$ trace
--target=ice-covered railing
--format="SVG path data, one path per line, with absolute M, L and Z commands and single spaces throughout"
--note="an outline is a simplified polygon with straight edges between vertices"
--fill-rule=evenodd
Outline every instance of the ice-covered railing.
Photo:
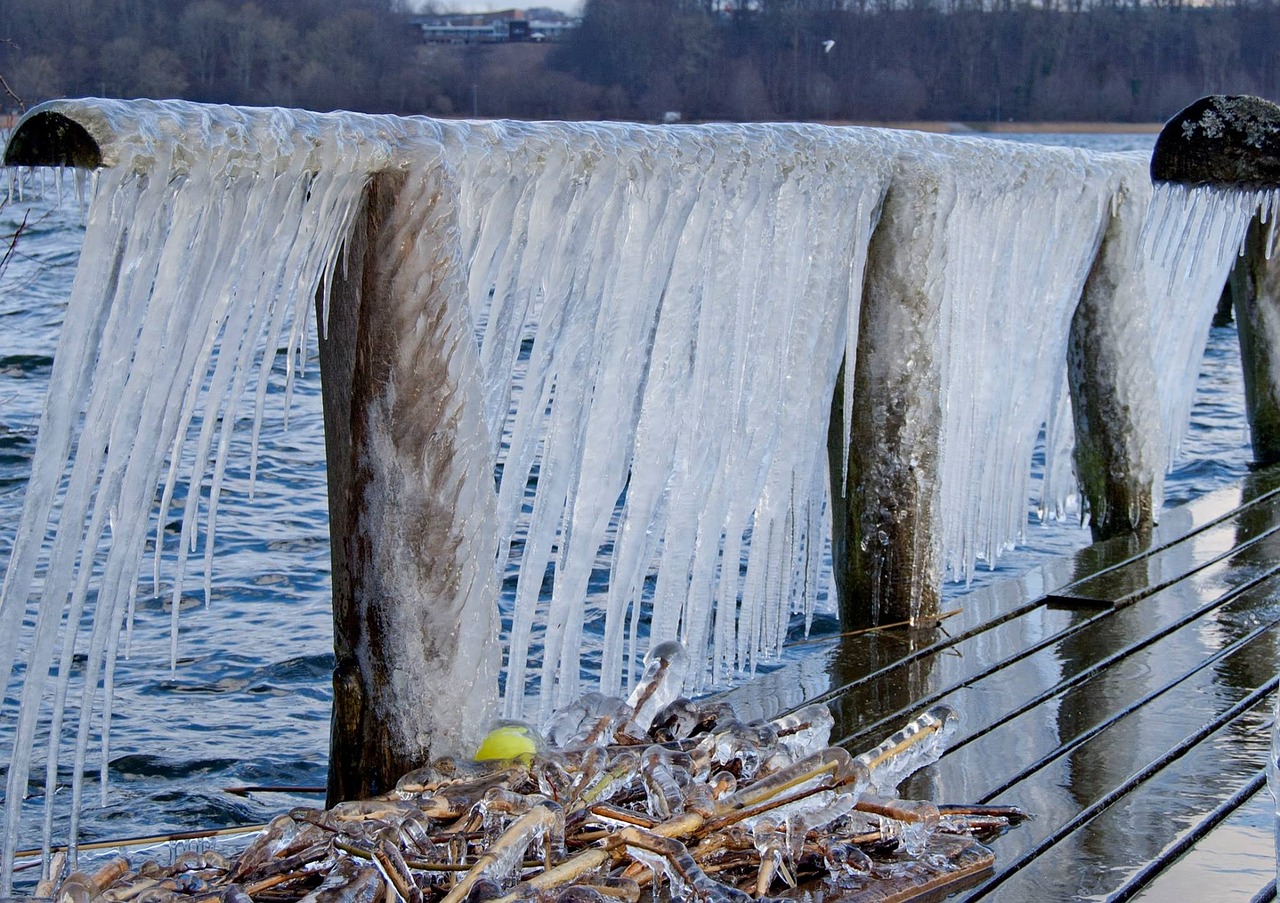
M 11 678 L 21 651 L 22 695 L 5 799 L 12 827 L 42 718 L 57 762 L 65 712 L 78 717 L 73 803 L 78 807 L 100 673 L 109 720 L 110 672 L 134 596 L 149 523 L 188 485 L 170 591 L 176 600 L 188 555 L 201 539 L 208 572 L 228 434 L 244 405 L 256 427 L 275 349 L 300 362 L 310 302 L 319 290 L 333 544 L 336 666 L 331 795 L 374 790 L 434 749 L 459 748 L 482 726 L 498 690 L 497 568 L 520 565 L 506 651 L 508 712 L 532 692 L 540 712 L 581 691 L 580 634 L 585 617 L 603 616 L 607 643 L 600 685 L 619 690 L 648 644 L 679 636 L 693 652 L 691 684 L 703 688 L 777 650 L 792 606 L 806 611 L 821 590 L 825 523 L 835 511 L 842 613 L 853 620 L 881 607 L 927 618 L 946 561 L 956 575 L 1017 539 L 1024 527 L 1031 445 L 1063 389 L 1080 294 L 1148 329 L 1154 310 L 1145 278 L 1118 292 L 1144 214 L 1140 159 L 907 133 L 792 125 L 650 127 L 624 124 L 473 123 L 147 102 L 69 101 L 37 108 L 13 137 L 6 159 L 95 167 L 97 185 L 22 522 L 0 602 L 0 672 Z M 79 704 L 68 707 L 65 662 L 87 649 L 89 674 Z M 1134 410 L 1158 410 L 1154 382 L 1137 379 Z M 608 593 L 587 602 L 588 580 L 607 570 Z M 1137 423 L 1169 434 L 1163 407 Z M 871 578 L 867 595 L 844 568 Z M 1107 341 L 1133 341 L 1112 322 Z M 1154 484 L 1163 468 L 1141 460 Z M 16 839 L 5 838 L 7 876 Z

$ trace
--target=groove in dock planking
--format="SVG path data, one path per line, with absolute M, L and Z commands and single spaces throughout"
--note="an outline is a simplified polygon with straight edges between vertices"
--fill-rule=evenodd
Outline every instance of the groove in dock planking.
M 961 730 L 944 758 L 902 787 L 903 795 L 945 803 L 984 802 L 1021 806 L 1035 818 L 994 841 L 995 867 L 961 899 L 1008 900 L 1136 897 L 1184 854 L 1208 855 L 1233 831 L 1249 831 L 1270 852 L 1275 810 L 1265 783 L 1280 642 L 1280 468 L 1274 468 L 1170 513 L 1145 544 L 1131 536 L 1088 548 L 1067 565 L 965 597 L 963 616 L 923 638 L 894 630 L 833 640 L 811 659 L 767 674 L 730 694 L 735 708 L 763 717 L 814 699 L 828 702 L 836 717 L 835 737 L 855 753 L 934 701 L 948 702 L 963 714 Z M 1248 899 L 1264 891 L 1275 869 L 1268 855 L 1266 868 L 1213 874 L 1213 897 Z

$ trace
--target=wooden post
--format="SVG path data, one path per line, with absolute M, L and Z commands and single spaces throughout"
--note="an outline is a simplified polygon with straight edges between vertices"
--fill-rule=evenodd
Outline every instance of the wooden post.
M 1162 128 L 1153 150 L 1150 175 L 1154 181 L 1233 188 L 1268 188 L 1280 186 L 1280 106 L 1260 98 L 1244 95 L 1212 95 L 1200 99 L 1179 112 Z
M 1262 466 L 1280 463 L 1280 260 L 1266 258 L 1266 246 L 1272 225 L 1264 225 L 1255 217 L 1246 236 L 1244 253 L 1232 271 L 1229 284 L 1233 298 L 1241 354 L 1247 416 L 1255 464 Z
M 441 752 L 467 752 L 491 714 L 497 688 L 497 583 L 493 560 L 493 477 L 475 455 L 480 414 L 475 344 L 463 317 L 453 316 L 446 296 L 459 290 L 459 271 L 450 243 L 449 199 L 429 171 L 415 176 L 384 175 L 374 178 L 347 250 L 350 271 L 334 285 L 326 332 L 320 342 L 331 523 L 335 665 L 328 804 L 387 791 L 402 774 Z
M 34 110 L 23 119 L 23 127 L 14 133 L 5 149 L 4 166 L 58 166 L 94 169 L 103 165 L 102 144 L 110 140 L 110 131 L 100 118 L 94 118 L 92 110 L 84 111 L 88 126 L 53 108 L 53 103 Z
M 933 227 L 949 208 L 953 197 L 937 174 L 924 167 L 908 180 L 896 180 L 887 192 L 880 222 L 869 244 L 854 381 L 854 399 L 847 477 L 843 471 L 846 429 L 841 404 L 846 373 L 843 369 L 833 400 L 828 439 L 833 528 L 833 572 L 842 629 L 906 620 L 925 621 L 938 613 L 942 578 L 940 535 L 938 459 L 942 421 L 940 364 L 934 357 L 940 305 L 923 278 L 940 232 Z M 875 343 L 872 336 L 895 336 L 894 343 Z
M 1148 425 L 1159 422 L 1154 367 L 1147 344 L 1136 337 L 1146 335 L 1148 311 L 1142 305 L 1115 302 L 1121 295 L 1145 292 L 1142 270 L 1135 267 L 1148 193 L 1121 187 L 1119 207 L 1107 225 L 1071 324 L 1068 348 L 1068 374 L 1075 430 L 1075 462 L 1078 481 L 1089 508 L 1094 541 L 1132 532 L 1149 531 L 1153 523 L 1153 490 L 1165 467 L 1162 436 L 1149 432 Z

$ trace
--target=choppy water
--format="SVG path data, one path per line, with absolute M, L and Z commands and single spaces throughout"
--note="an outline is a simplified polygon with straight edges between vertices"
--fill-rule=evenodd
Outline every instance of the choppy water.
M 276 372 L 259 454 L 256 501 L 245 498 L 248 432 L 240 434 L 221 504 L 214 591 L 208 605 L 196 601 L 183 613 L 179 667 L 168 670 L 169 620 L 168 599 L 141 593 L 129 658 L 118 665 L 107 805 L 87 812 L 82 830 L 84 840 L 265 821 L 286 806 L 315 799 L 268 794 L 245 798 L 223 792 L 225 787 L 244 784 L 321 785 L 325 778 L 332 661 L 327 516 L 319 374 L 314 357 L 296 386 L 287 430 L 282 427 L 283 372 Z M 0 282 L 0 556 L 6 560 L 30 462 L 45 388 L 83 232 L 78 207 L 35 197 L 8 203 L 0 212 L 0 235 L 10 234 L 28 217 L 16 252 Z M 1167 483 L 1170 505 L 1238 479 L 1248 468 L 1247 432 L 1234 328 L 1212 331 L 1184 458 Z M 1030 524 L 1025 547 L 1003 556 L 993 569 L 979 571 L 974 586 L 1023 572 L 1048 556 L 1065 554 L 1089 542 L 1088 531 L 1073 523 Z M 1150 147 L 1150 136 L 1033 136 L 1037 140 L 1124 149 Z M 33 781 L 32 838 L 36 844 L 40 788 Z M 834 630 L 835 618 L 828 608 L 815 620 L 815 630 Z M 962 595 L 965 586 L 951 586 L 949 596 Z M 98 763 L 90 759 L 91 780 L 96 780 Z

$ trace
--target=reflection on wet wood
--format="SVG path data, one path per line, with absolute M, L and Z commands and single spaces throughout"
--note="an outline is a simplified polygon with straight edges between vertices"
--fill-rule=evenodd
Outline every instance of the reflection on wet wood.
M 1085 549 L 1071 565 L 1022 582 L 1020 597 L 1004 586 L 963 598 L 965 612 L 937 631 L 890 631 L 833 640 L 816 652 L 817 664 L 784 668 L 728 695 L 736 707 L 768 715 L 814 699 L 829 702 L 837 722 L 832 737 L 855 750 L 907 713 L 940 702 L 962 713 L 962 725 L 946 756 L 901 787 L 906 797 L 1016 805 L 1034 814 L 1034 820 L 990 842 L 996 863 L 961 899 L 1127 899 L 1140 893 L 1186 850 L 1209 843 L 1217 827 L 1256 796 L 1269 752 L 1280 646 L 1280 468 L 1252 473 L 1242 484 L 1167 516 L 1146 543 L 1123 537 Z M 1274 871 L 1245 870 L 1225 874 L 1215 896 L 1250 898 L 1274 878 Z M 1259 839 L 1270 846 L 1270 822 Z

